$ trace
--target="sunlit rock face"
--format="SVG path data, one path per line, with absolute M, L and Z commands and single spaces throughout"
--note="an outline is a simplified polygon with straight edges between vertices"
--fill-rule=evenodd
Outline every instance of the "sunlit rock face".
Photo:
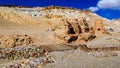
M 114 60 L 118 60 L 114 62 L 119 62 L 119 58 L 120 52 L 120 20 L 112 20 L 112 21 L 106 18 L 101 17 L 95 13 L 92 12 L 87 10 L 83 10 L 67 7 L 54 6 L 42 7 L 32 7 L 12 6 L 0 6 L 0 68 L 44 68 L 45 65 L 45 68 L 54 68 L 52 67 L 59 68 L 82 68 L 80 67 L 86 68 L 90 68 L 102 66 L 106 66 L 103 68 L 107 68 L 110 63 Z M 118 64 L 114 63 L 111 68 L 120 68 L 119 63 Z M 111 57 L 109 58 L 99 59 L 100 58 L 102 58 L 103 57 Z M 100 66 L 99 60 L 100 60 L 101 64 Z M 99 56 L 98 60 L 97 61 L 97 57 Z M 112 57 L 112 56 L 116 56 L 117 57 Z M 96 58 L 94 59 L 95 56 Z
M 105 29 L 103 22 L 101 19 L 96 19 L 94 27 L 94 30 L 95 32 L 100 31 L 103 33 L 109 34 L 108 33 Z
M 64 28 L 56 28 L 55 31 L 55 37 L 59 37 L 57 38 L 63 40 L 68 43 L 73 42 L 77 42 L 82 43 L 79 41 L 83 40 L 81 41 L 83 42 L 94 39 L 95 37 L 95 33 L 93 29 L 93 27 L 90 27 L 89 22 L 86 21 L 85 18 L 83 18 L 79 20 L 77 19 L 65 19 L 67 20 L 63 22 L 65 23 L 61 26 L 59 26 Z
M 47 29 L 49 31 L 51 31 L 49 35 L 49 39 L 56 41 L 54 42 L 63 43 L 77 43 L 81 44 L 81 41 L 86 43 L 86 42 L 91 40 L 95 38 L 98 31 L 99 32 L 102 34 L 108 34 L 108 33 L 105 28 L 106 28 L 106 25 L 108 25 L 109 20 L 104 19 L 96 14 L 90 11 L 86 10 L 82 10 L 66 7 L 53 6 L 49 6 L 47 7 L 36 7 L 32 8 L 28 7 L 0 7 L 0 18 L 11 21 L 12 22 L 23 25 L 28 25 L 28 24 L 33 26 L 39 26 L 40 28 Z

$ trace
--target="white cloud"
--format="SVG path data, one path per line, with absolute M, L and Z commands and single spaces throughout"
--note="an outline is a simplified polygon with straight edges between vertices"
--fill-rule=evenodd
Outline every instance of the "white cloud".
M 120 0 L 100 0 L 99 2 L 98 0 L 97 6 L 102 9 L 102 8 L 105 9 L 119 9 L 120 11 Z
M 89 7 L 88 10 L 90 10 L 94 12 L 98 11 L 100 9 L 97 7 Z
M 120 0 L 99 0 L 96 7 L 89 7 L 88 10 L 90 10 L 94 12 L 98 11 L 100 9 L 113 9 L 120 10 Z

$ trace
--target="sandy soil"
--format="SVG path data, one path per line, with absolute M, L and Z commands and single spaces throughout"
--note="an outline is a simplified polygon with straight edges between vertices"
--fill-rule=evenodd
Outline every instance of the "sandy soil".
M 82 52 L 79 48 L 75 50 L 62 51 L 60 52 L 51 52 L 50 54 L 54 59 L 54 63 L 47 64 L 45 67 L 48 68 L 119 68 L 120 67 L 119 63 L 120 65 L 120 60 L 119 62 L 120 56 L 105 57 L 95 57 L 91 56 L 87 53 L 83 51 Z

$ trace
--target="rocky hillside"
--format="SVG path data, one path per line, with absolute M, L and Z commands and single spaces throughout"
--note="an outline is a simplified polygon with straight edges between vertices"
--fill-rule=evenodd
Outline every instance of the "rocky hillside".
M 36 27 L 47 30 L 48 32 L 46 33 L 50 32 L 49 39 L 50 39 L 58 43 L 69 43 L 79 41 L 80 44 L 84 44 L 82 43 L 93 39 L 98 36 L 99 38 L 99 34 L 108 34 L 108 35 L 112 34 L 113 31 L 117 33 L 119 33 L 119 23 L 115 21 L 111 21 L 105 18 L 103 18 L 98 15 L 97 14 L 87 10 L 83 10 L 67 7 L 54 6 L 42 7 L 32 7 L 34 8 L 26 7 L 19 7 L 15 6 L 7 7 L 1 6 L 0 9 L 0 16 L 1 20 L 3 19 L 11 22 L 15 24 L 25 25 L 29 26 Z M 82 40 L 81 43 L 80 42 L 80 40 Z M 102 33 L 99 33 L 100 32 Z
M 50 61 L 48 61 L 48 52 L 52 52 L 52 56 L 59 57 L 53 52 L 55 51 L 65 51 L 65 53 L 57 52 L 61 55 L 62 54 L 62 55 L 67 54 L 66 50 L 72 50 L 68 52 L 69 53 L 74 52 L 77 47 L 80 54 L 83 53 L 82 57 L 86 56 L 86 53 L 88 53 L 93 56 L 102 57 L 107 56 L 118 56 L 120 53 L 120 28 L 120 24 L 119 20 L 112 20 L 112 21 L 106 18 L 104 18 L 98 15 L 97 14 L 87 10 L 83 10 L 67 7 L 54 6 L 42 7 L 32 7 L 12 6 L 1 6 L 0 9 L 0 56 L 0 60 L 3 59 L 12 60 L 24 58 L 28 59 L 31 57 L 37 58 L 44 57 L 45 59 L 43 60 L 39 59 L 40 61 L 34 63 L 38 64 L 41 62 L 46 63 L 53 62 L 53 58 L 51 62 L 51 58 L 49 59 Z M 25 62 L 20 62 L 18 65 L 29 63 L 24 61 Z M 77 59 L 80 55 L 75 54 L 78 52 L 74 53 L 74 54 L 78 56 Z M 27 66 L 31 66 L 32 62 Z M 75 58 L 70 54 L 72 56 L 73 60 Z M 85 52 L 80 52 L 82 51 L 80 50 L 85 51 Z M 33 62 L 32 59 L 29 61 Z M 3 65 L 5 64 L 1 64 L 0 66 Z M 87 58 L 89 58 L 88 55 Z
M 119 29 L 120 25 L 120 19 L 115 19 L 111 21 L 112 23 L 113 25 L 114 23 L 114 28 L 118 31 L 120 32 L 120 27 Z
M 27 7 L 0 7 L 0 18 L 14 23 L 15 24 L 20 24 L 21 26 L 23 25 L 25 26 L 26 24 L 26 27 L 31 25 L 33 27 L 35 26 L 41 29 L 41 28 L 47 30 L 46 35 L 48 32 L 49 36 L 49 40 L 50 39 L 57 43 L 71 43 L 86 44 L 86 42 L 93 39 L 98 36 L 100 31 L 100 34 L 106 34 L 110 35 L 112 31 L 117 32 L 119 32 L 119 26 L 114 23 L 111 21 L 105 18 L 103 18 L 96 14 L 90 11 L 86 10 L 81 10 L 73 8 L 65 7 L 53 6 L 49 6 L 47 7 L 35 7 L 31 8 Z M 45 33 L 45 32 L 43 33 L 41 35 Z M 117 26 L 118 28 L 115 27 Z M 47 36 L 46 38 L 48 38 Z M 45 42 L 44 40 L 43 42 Z

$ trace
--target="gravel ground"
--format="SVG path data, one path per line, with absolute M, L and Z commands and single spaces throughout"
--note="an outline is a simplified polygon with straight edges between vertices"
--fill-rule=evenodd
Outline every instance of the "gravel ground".
M 12 48 L 0 48 L 0 58 L 3 59 L 13 60 L 14 59 L 19 59 L 24 58 L 35 57 L 35 58 L 44 56 L 44 52 L 45 53 L 43 49 L 41 47 L 33 46 L 35 45 L 31 46 L 25 46 L 27 47 L 23 46 Z

